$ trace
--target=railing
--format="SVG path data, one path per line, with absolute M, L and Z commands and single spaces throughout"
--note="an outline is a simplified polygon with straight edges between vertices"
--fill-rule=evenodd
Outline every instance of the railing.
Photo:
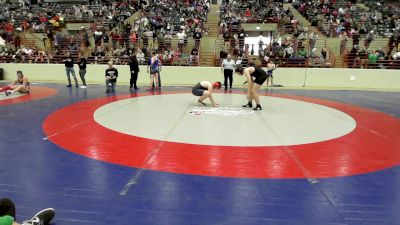
M 320 39 L 315 42 L 314 48 L 321 50 L 324 48 L 326 49 L 328 54 L 327 58 L 324 63 L 324 67 L 335 67 L 336 65 L 336 58 L 331 50 L 327 45 L 327 44 L 326 40 L 322 40 Z M 220 62 L 221 62 L 219 53 L 223 48 L 229 52 L 230 53 L 233 49 L 232 45 L 226 46 L 226 43 L 231 43 L 231 39 L 227 42 L 223 39 L 216 39 L 215 41 L 214 56 L 214 65 L 219 66 Z M 304 48 L 305 48 L 308 53 L 309 54 L 312 50 L 308 40 L 305 40 L 297 42 L 298 44 L 297 49 Z M 253 60 L 257 60 L 258 55 L 247 55 L 248 58 L 252 58 Z M 244 45 L 242 45 L 238 47 L 241 47 L 242 49 L 246 49 Z M 263 60 L 259 59 L 260 63 Z
M 382 50 L 386 53 L 387 53 L 388 47 L 388 39 L 377 38 L 370 43 L 368 49 L 375 50 L 381 49 Z M 352 49 L 353 45 L 353 42 L 351 36 L 346 44 L 346 48 L 348 49 Z M 358 46 L 361 48 L 359 49 L 365 48 L 365 39 L 360 39 Z M 393 48 L 396 49 L 396 47 Z
M 357 54 L 355 53 L 347 53 L 347 51 L 344 55 L 343 62 L 343 67 L 346 68 L 354 68 L 375 69 L 400 69 L 400 60 L 386 59 L 379 59 L 374 62 L 373 61 L 368 59 L 368 53 Z
M 23 56 L 23 58 L 12 56 L 0 56 L 0 63 L 21 63 L 44 64 L 63 64 L 64 56 L 55 56 L 49 57 L 45 55 L 41 56 L 37 56 L 31 57 L 27 56 Z M 182 56 L 167 58 L 163 58 L 161 55 L 159 58 L 162 66 L 199 66 L 199 57 L 192 57 L 189 55 Z M 87 64 L 106 64 L 111 61 L 116 65 L 127 65 L 130 60 L 128 56 L 91 56 L 87 58 Z M 146 57 L 142 58 L 139 58 L 138 61 L 140 65 L 148 65 L 148 60 L 149 62 L 150 57 Z M 78 62 L 78 58 L 74 57 L 76 62 Z
M 291 59 L 283 58 L 273 58 L 283 67 L 336 67 L 336 59 L 333 53 L 326 45 L 326 40 L 321 40 L 316 43 L 316 47 L 320 49 L 324 47 L 327 48 L 328 56 L 324 61 L 319 58 L 289 58 Z M 373 68 L 396 69 L 400 69 L 400 64 L 399 60 L 379 60 L 375 63 L 371 63 L 367 58 L 366 54 L 359 56 L 353 55 L 349 53 L 345 53 L 342 67 L 353 68 Z M 183 56 L 166 58 L 162 56 L 161 60 L 165 66 L 169 65 L 186 66 L 195 66 L 199 64 L 199 58 L 190 58 L 190 51 L 194 44 L 194 40 L 189 38 L 185 53 Z M 64 52 L 69 51 L 66 44 L 60 47 L 65 49 L 59 55 L 48 58 L 43 51 L 41 54 L 43 55 L 31 57 L 25 56 L 23 61 L 26 63 L 62 63 Z M 90 56 L 88 59 L 88 63 L 96 64 L 106 64 L 109 60 L 114 59 L 116 64 L 126 64 L 130 58 L 122 56 L 110 56 L 106 57 L 98 56 Z M 220 66 L 219 52 L 224 44 L 224 39 L 218 39 L 215 41 L 214 56 L 201 56 L 204 57 L 208 57 L 213 61 L 215 66 Z M 0 56 L 0 62 L 5 63 L 17 63 L 23 60 L 13 56 Z M 266 64 L 259 57 L 250 55 L 244 58 L 243 62 L 251 60 L 261 65 Z M 178 39 L 172 39 L 172 49 L 178 46 Z M 77 58 L 77 51 L 72 55 Z M 304 41 L 304 45 L 307 46 L 308 41 Z M 146 64 L 146 58 L 141 64 Z M 142 41 L 138 41 L 138 45 L 142 44 Z M 32 44 L 34 39 L 30 40 Z

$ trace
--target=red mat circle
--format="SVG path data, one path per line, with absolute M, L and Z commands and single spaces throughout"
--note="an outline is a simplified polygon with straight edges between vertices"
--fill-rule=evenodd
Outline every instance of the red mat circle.
M 58 93 L 58 90 L 53 88 L 34 86 L 32 86 L 29 94 L 25 94 L 18 97 L 13 98 L 9 98 L 0 100 L 0 106 L 14 104 L 22 103 L 40 99 L 48 97 L 54 95 Z
M 80 155 L 94 159 L 126 166 L 151 170 L 185 174 L 242 178 L 321 178 L 345 176 L 372 172 L 400 165 L 400 153 L 398 149 L 400 139 L 396 131 L 400 130 L 400 120 L 392 116 L 376 111 L 347 104 L 325 100 L 285 95 L 272 95 L 272 96 L 314 103 L 337 109 L 353 117 L 357 123 L 356 130 L 342 137 L 322 142 L 300 145 L 268 147 L 234 147 L 186 144 L 154 140 L 132 136 L 107 129 L 94 121 L 93 114 L 100 107 L 106 104 L 123 99 L 144 96 L 150 94 L 140 94 L 108 97 L 85 101 L 65 107 L 53 113 L 44 120 L 43 129 L 49 140 L 63 148 Z

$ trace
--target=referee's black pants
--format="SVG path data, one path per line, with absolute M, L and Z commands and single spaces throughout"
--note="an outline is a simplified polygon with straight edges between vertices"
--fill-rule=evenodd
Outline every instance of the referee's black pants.
M 225 89 L 228 89 L 228 78 L 229 80 L 229 88 L 232 88 L 233 80 L 233 70 L 228 69 L 224 69 L 224 83 Z

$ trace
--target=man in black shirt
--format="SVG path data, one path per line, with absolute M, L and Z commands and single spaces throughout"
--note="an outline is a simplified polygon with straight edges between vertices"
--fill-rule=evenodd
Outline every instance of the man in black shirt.
M 83 88 L 87 88 L 86 83 L 85 77 L 86 71 L 86 69 L 87 65 L 86 67 L 87 62 L 86 58 L 82 55 L 80 55 L 80 60 L 78 64 L 79 68 L 79 74 L 83 84 L 84 85 L 80 87 Z
M 193 35 L 193 39 L 195 40 L 195 48 L 199 49 L 198 48 L 200 47 L 200 40 L 202 37 L 202 36 L 201 32 L 199 28 L 196 28 L 196 30 Z
M 113 63 L 111 62 L 112 61 L 108 62 L 108 67 L 105 72 L 106 84 L 106 88 L 107 88 L 106 92 L 107 94 L 113 92 L 115 92 L 115 88 L 117 80 L 118 75 L 118 71 L 117 69 L 113 67 Z
M 195 47 L 194 47 L 191 52 L 190 57 L 190 65 L 198 65 L 198 49 Z
M 63 61 L 65 65 L 67 78 L 68 80 L 68 85 L 65 87 L 71 87 L 71 82 L 70 75 L 71 73 L 75 81 L 76 87 L 78 87 L 78 81 L 75 74 L 74 67 L 74 59 L 71 57 L 69 52 L 66 53 L 66 57 Z
M 135 88 L 133 89 L 138 89 L 137 85 L 137 81 L 139 70 L 138 62 L 136 56 L 134 55 L 133 54 L 130 58 L 129 65 L 131 74 L 130 81 L 130 88 L 131 90 L 133 86 Z

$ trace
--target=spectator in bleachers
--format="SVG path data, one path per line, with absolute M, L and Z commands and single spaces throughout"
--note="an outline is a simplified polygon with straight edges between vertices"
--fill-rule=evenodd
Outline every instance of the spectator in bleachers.
M 297 55 L 299 58 L 308 58 L 308 54 L 305 48 L 306 47 L 302 47 L 298 50 Z
M 139 47 L 138 50 L 136 54 L 136 57 L 140 65 L 143 65 L 146 61 L 145 56 L 143 52 Z
M 304 31 L 301 31 L 301 32 L 297 38 L 299 40 L 298 44 L 299 46 L 303 46 L 305 42 L 308 38 L 308 33 Z
M 193 39 L 195 40 L 195 47 L 198 48 L 200 47 L 200 41 L 202 37 L 202 34 L 200 28 L 196 28 L 196 29 L 193 35 Z
M 292 46 L 292 44 L 288 44 L 284 49 L 284 56 L 282 57 L 287 58 L 293 58 L 294 54 L 294 50 Z
M 369 49 L 369 47 L 371 43 L 374 39 L 374 32 L 372 29 L 366 36 L 364 43 L 364 45 L 365 49 Z
M 220 59 L 222 60 L 227 58 L 228 53 L 224 47 L 223 47 L 220 52 L 219 55 Z M 222 61 L 221 62 L 222 64 Z
M 360 36 L 359 32 L 357 28 L 353 28 L 355 29 L 353 30 L 351 36 L 352 34 L 352 46 L 358 46 L 360 41 Z
M 95 30 L 93 34 L 94 34 L 95 44 L 97 46 L 99 45 L 102 40 L 103 36 L 103 32 L 101 31 Z
M 348 59 L 350 67 L 351 68 L 357 68 L 361 67 L 361 52 L 358 46 L 356 45 L 354 45 L 352 49 L 350 51 L 350 56 L 349 54 Z
M 176 50 L 172 52 L 172 61 L 173 65 L 180 65 L 181 63 L 181 51 L 180 53 L 179 48 L 176 49 Z
M 387 47 L 388 51 L 387 49 L 387 55 L 391 55 L 391 53 L 395 47 L 396 47 L 396 51 L 397 49 L 396 43 L 397 45 L 397 34 L 391 33 L 388 41 Z
M 370 51 L 368 54 L 368 63 L 370 66 L 374 66 L 377 62 L 377 61 L 379 58 L 379 52 L 375 51 Z
M 309 57 L 310 59 L 310 65 L 313 66 L 320 66 L 324 63 L 323 62 L 321 58 L 321 56 L 318 52 L 317 48 L 313 48 L 311 52 Z
M 400 60 L 400 52 L 397 52 L 393 54 L 392 57 L 394 60 Z
M 181 31 L 177 33 L 178 43 L 178 47 L 180 52 L 182 52 L 184 45 L 186 37 L 185 31 L 183 30 L 179 30 Z
M 316 31 L 315 31 L 311 32 L 311 33 L 309 37 L 309 48 L 310 50 L 316 47 L 315 46 L 315 45 L 317 41 L 319 38 L 318 33 L 317 35 Z
M 190 65 L 198 65 L 199 59 L 198 52 L 198 48 L 197 50 L 196 46 L 194 47 L 193 48 L 190 55 L 190 60 L 189 58 Z
M 348 37 L 346 32 L 347 31 L 343 29 L 339 35 L 340 45 L 340 55 L 343 55 L 345 53 L 347 41 L 348 41 Z
M 73 39 L 71 39 L 69 44 L 68 45 L 68 49 L 70 53 L 71 51 L 71 54 L 73 54 L 77 52 L 78 51 L 78 47 Z
M 165 49 L 169 51 L 171 50 L 172 36 L 170 32 L 167 32 L 164 37 L 164 39 Z

